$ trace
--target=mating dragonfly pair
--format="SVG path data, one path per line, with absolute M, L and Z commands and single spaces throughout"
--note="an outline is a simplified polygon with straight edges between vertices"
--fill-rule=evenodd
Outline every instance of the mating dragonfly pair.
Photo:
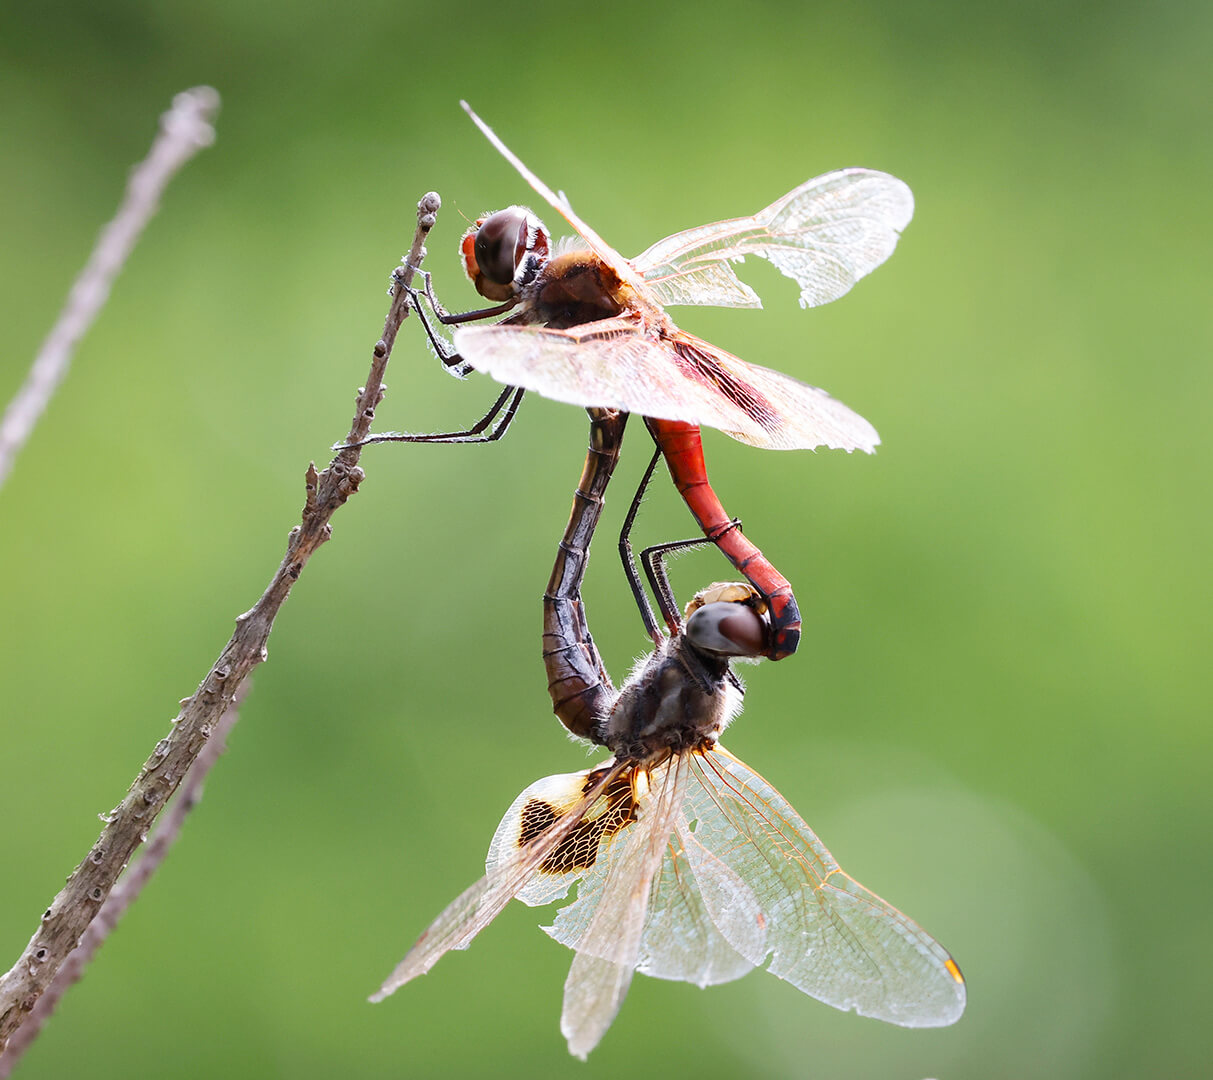
M 474 937 L 515 897 L 532 906 L 578 894 L 545 930 L 576 953 L 565 987 L 561 1027 L 572 1053 L 585 1058 L 621 1008 L 634 971 L 705 985 L 736 979 L 769 958 L 767 970 L 829 1005 L 906 1026 L 950 1025 L 965 1008 L 964 980 L 949 953 L 915 923 L 845 874 L 805 822 L 771 785 L 719 744 L 720 733 L 741 709 L 742 686 L 729 665 L 734 658 L 782 658 L 795 651 L 801 623 L 790 586 L 725 512 L 707 480 L 698 425 L 707 423 L 752 446 L 874 450 L 879 440 L 870 424 L 822 391 L 739 359 L 675 327 L 665 304 L 761 305 L 730 265 L 752 255 L 767 259 L 798 284 L 803 307 L 833 301 L 889 256 L 914 207 L 908 187 L 885 173 L 851 168 L 808 181 L 757 214 L 677 233 L 629 261 L 613 250 L 463 105 L 483 133 L 578 234 L 582 244 L 553 247 L 545 227 L 530 211 L 517 205 L 479 219 L 461 243 L 465 271 L 492 307 L 451 315 L 437 302 L 426 274 L 426 296 L 438 324 L 457 327 L 449 344 L 426 317 L 419 293 L 413 303 L 443 364 L 457 375 L 478 369 L 507 385 L 488 414 L 466 432 L 376 436 L 366 441 L 495 441 L 509 425 L 526 390 L 588 408 L 590 449 L 544 600 L 544 659 L 555 713 L 571 732 L 607 749 L 613 757 L 589 770 L 541 779 L 518 796 L 493 835 L 484 878 L 460 895 L 423 934 L 371 1000 L 380 1000 Z M 655 648 L 616 692 L 590 634 L 580 596 L 591 541 L 631 413 L 641 415 L 658 448 L 627 516 L 620 545 L 628 578 Z M 650 608 L 627 540 L 642 494 L 661 457 L 699 525 L 748 582 L 711 586 L 680 614 L 663 566 L 665 544 L 640 556 L 665 629 Z M 489 327 L 463 325 L 503 316 Z

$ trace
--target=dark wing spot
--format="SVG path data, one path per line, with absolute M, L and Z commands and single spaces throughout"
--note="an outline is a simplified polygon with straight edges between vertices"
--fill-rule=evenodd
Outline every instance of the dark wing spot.
M 557 820 L 558 816 L 550 803 L 534 799 L 527 802 L 522 811 L 520 831 L 518 843 L 519 848 L 524 847 L 544 832 Z
M 722 368 L 712 356 L 696 348 L 692 344 L 678 338 L 670 338 L 669 343 L 680 360 L 683 371 L 699 381 L 710 383 L 722 396 L 731 401 L 767 431 L 775 431 L 781 422 L 770 401 L 754 387 Z
M 601 841 L 614 835 L 637 819 L 630 775 L 624 774 L 614 781 L 570 834 L 540 865 L 539 872 L 560 875 L 571 872 L 589 870 L 595 863 Z M 536 798 L 528 802 L 522 809 L 519 844 L 523 847 L 553 825 L 562 814 L 550 804 Z

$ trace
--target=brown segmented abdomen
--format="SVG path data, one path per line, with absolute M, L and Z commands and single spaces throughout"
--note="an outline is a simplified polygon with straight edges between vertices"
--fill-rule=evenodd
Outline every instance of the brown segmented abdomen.
M 583 472 L 544 598 L 543 654 L 554 712 L 568 730 L 581 737 L 594 738 L 599 723 L 615 700 L 615 692 L 588 630 L 580 590 L 589 556 L 589 545 L 602 510 L 604 493 L 618 459 L 628 414 L 590 408 L 590 441 Z

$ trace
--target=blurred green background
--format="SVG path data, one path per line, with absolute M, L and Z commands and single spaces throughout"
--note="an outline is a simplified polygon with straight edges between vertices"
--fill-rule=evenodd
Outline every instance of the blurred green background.
M 176 711 L 269 578 L 302 504 L 304 467 L 344 434 L 385 309 L 387 276 L 412 236 L 416 198 L 434 188 L 445 198 L 427 263 L 452 306 L 474 304 L 454 254 L 466 217 L 532 196 L 456 107 L 466 96 L 530 165 L 626 255 L 677 229 L 755 210 L 809 176 L 848 164 L 886 169 L 912 185 L 918 212 L 894 258 L 838 304 L 806 313 L 770 267 L 746 266 L 766 311 L 675 310 L 682 325 L 739 354 L 828 388 L 875 423 L 885 441 L 876 457 L 767 453 L 707 434 L 709 465 L 724 502 L 795 585 L 807 622 L 799 656 L 750 670 L 747 709 L 725 741 L 784 792 L 853 874 L 914 916 L 951 949 L 969 978 L 968 1014 L 952 1029 L 909 1032 L 827 1009 L 763 973 L 711 990 L 638 978 L 618 1020 L 585 1067 L 567 1056 L 557 1023 L 569 953 L 535 928 L 554 913 L 512 905 L 476 943 L 379 1007 L 364 1001 L 436 912 L 476 877 L 498 816 L 532 779 L 585 766 L 550 714 L 539 652 L 540 598 L 580 467 L 587 426 L 579 410 L 530 397 L 507 440 L 485 447 L 378 447 L 363 456 L 368 478 L 286 605 L 232 740 L 181 843 L 23 1063 L 21 1076 L 154 1076 L 1121 1077 L 1198 1075 L 1210 1054 L 1209 485 L 1212 8 L 1196 3 L 570 5 L 49 2 L 5 8 L 0 39 L 0 302 L 5 329 L 0 400 L 13 393 L 174 91 L 206 82 L 224 95 L 218 142 L 177 180 L 0 499 L 0 866 L 0 967 L 6 967 Z M 434 431 L 478 416 L 494 386 L 446 378 L 409 324 L 395 354 L 378 427 Z M 593 632 L 618 677 L 646 644 L 613 554 L 615 530 L 649 450 L 633 431 L 586 588 Z M 668 483 L 653 491 L 640 525 L 642 543 L 691 535 L 692 523 Z M 708 551 L 674 568 L 683 594 L 729 573 Z

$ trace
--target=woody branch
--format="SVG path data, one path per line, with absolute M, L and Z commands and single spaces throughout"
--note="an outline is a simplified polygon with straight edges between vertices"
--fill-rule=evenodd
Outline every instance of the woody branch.
M 266 646 L 275 617 L 313 552 L 331 536 L 330 518 L 357 489 L 364 475 L 358 464 L 360 449 L 352 445 L 339 451 L 329 465 L 319 473 L 311 463 L 305 473 L 305 500 L 300 524 L 292 528 L 283 560 L 257 604 L 238 617 L 235 632 L 192 696 L 186 699 L 170 731 L 155 747 L 120 804 L 107 816 L 101 835 L 41 917 L 37 930 L 17 962 L 0 979 L 0 1063 L 9 1039 L 24 1022 L 106 900 L 123 868 L 147 835 L 147 831 L 215 731 L 220 719 L 252 670 L 266 658 Z M 355 414 L 345 444 L 357 444 L 369 434 L 375 408 L 384 395 L 383 378 L 397 332 L 410 307 L 406 290 L 424 254 L 424 243 L 441 203 L 436 193 L 428 193 L 418 205 L 418 226 L 411 250 L 393 276 L 396 284 L 382 336 L 374 345 L 368 377 L 357 398 Z

